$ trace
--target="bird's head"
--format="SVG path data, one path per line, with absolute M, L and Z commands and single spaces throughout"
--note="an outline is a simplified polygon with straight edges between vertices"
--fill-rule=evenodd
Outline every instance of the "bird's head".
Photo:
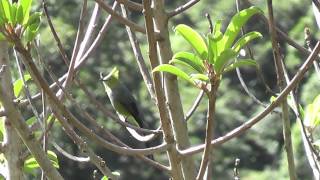
M 119 71 L 117 67 L 114 67 L 108 75 L 104 76 L 102 72 L 100 72 L 100 79 L 103 83 L 106 86 L 113 87 L 111 86 L 116 85 L 119 81 Z

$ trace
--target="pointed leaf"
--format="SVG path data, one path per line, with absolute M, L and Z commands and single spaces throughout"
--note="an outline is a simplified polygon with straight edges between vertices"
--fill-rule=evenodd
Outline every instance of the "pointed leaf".
M 32 0 L 20 0 L 19 2 L 21 5 L 23 9 L 23 24 L 26 24 L 28 22 L 29 18 L 30 10 L 32 2 Z
M 202 73 L 204 71 L 204 67 L 201 58 L 196 55 L 192 53 L 186 52 L 178 52 L 173 56 L 171 61 L 168 63 L 180 63 L 181 65 L 181 62 L 186 63 L 184 64 L 190 67 L 200 73 Z
M 23 23 L 23 8 L 19 3 L 16 13 L 16 23 L 21 24 Z
M 208 76 L 207 76 L 203 74 L 191 74 L 190 76 L 192 80 L 198 80 L 207 82 L 209 80 Z
M 153 69 L 153 72 L 166 72 L 176 75 L 176 76 L 185 80 L 191 83 L 192 84 L 194 84 L 194 80 L 193 82 L 190 77 L 185 72 L 178 68 L 172 65 L 167 64 L 164 64 L 160 65 Z
M 4 18 L 6 22 L 12 22 L 11 15 L 11 5 L 9 1 L 10 0 L 1 0 L 0 3 L 0 7 L 1 5 L 0 9 L 1 7 L 3 12 L 4 17 L 2 18 Z
M 255 14 L 259 13 L 263 13 L 262 10 L 257 7 L 250 7 L 250 8 L 242 10 L 234 16 L 232 18 L 224 34 L 223 39 L 224 49 L 229 48 L 233 45 L 232 44 L 237 36 L 242 27 L 248 20 L 251 17 Z
M 206 44 L 201 35 L 199 34 L 194 30 L 190 27 L 186 25 L 182 24 L 180 24 L 175 28 L 175 32 L 179 34 L 189 43 L 199 56 L 203 60 L 207 58 L 208 51 L 207 48 Z
M 22 89 L 23 87 L 23 81 L 20 77 L 20 79 L 16 80 L 13 85 L 14 87 L 14 93 L 15 97 L 19 97 Z M 24 79 L 26 82 L 31 79 L 31 78 L 30 74 L 26 74 L 25 76 L 24 74 Z
M 240 60 L 239 60 L 226 67 L 224 70 L 224 72 L 227 72 L 235 69 L 236 68 L 246 66 L 257 66 L 257 64 L 255 60 L 249 59 L 242 59 Z
M 233 49 L 234 50 L 237 52 L 238 52 L 247 44 L 251 41 L 257 38 L 261 38 L 263 37 L 261 33 L 254 31 L 255 32 L 250 32 L 241 37 L 238 41 L 234 44 Z
M 12 9 L 10 10 L 11 16 L 11 21 L 14 26 L 15 26 L 17 22 L 16 19 L 16 15 L 18 7 L 17 3 L 12 3 L 14 4 L 11 4 L 10 8 Z
M 236 57 L 238 53 L 231 49 L 227 49 L 223 51 L 217 59 L 215 63 L 214 64 L 215 71 L 220 75 L 223 70 L 224 66 L 228 63 L 229 60 L 234 58 Z

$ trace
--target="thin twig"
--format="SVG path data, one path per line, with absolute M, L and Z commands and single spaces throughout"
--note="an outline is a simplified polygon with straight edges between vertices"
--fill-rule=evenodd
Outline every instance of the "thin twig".
M 61 55 L 66 65 L 70 64 L 69 63 L 69 59 L 65 51 L 65 49 L 62 44 L 60 39 L 55 29 L 49 14 L 48 11 L 47 7 L 46 0 L 42 0 L 43 3 L 42 4 L 44 12 L 45 16 L 46 14 L 47 21 L 49 25 L 51 32 L 52 33 L 54 38 L 57 43 L 58 48 Z
M 272 47 L 273 51 L 273 55 L 276 69 L 277 77 L 277 81 L 281 92 L 286 86 L 284 71 L 285 67 L 283 67 L 284 63 L 281 56 L 280 52 L 280 48 L 278 42 L 278 37 L 276 31 L 275 31 L 273 11 L 272 0 L 268 0 L 267 2 L 268 6 L 269 22 L 269 29 L 271 37 Z M 291 133 L 291 128 L 289 116 L 289 110 L 287 101 L 283 101 L 281 104 L 282 114 L 283 130 L 283 134 L 286 153 L 287 156 L 288 168 L 290 180 L 296 180 L 297 178 L 295 167 L 294 157 L 292 144 Z
M 178 7 L 174 10 L 173 11 L 168 13 L 168 17 L 170 18 L 179 14 L 185 11 L 200 1 L 201 0 L 191 0 L 189 1 L 185 4 L 182 5 Z
M 85 136 L 101 145 L 106 148 L 110 149 L 112 151 L 122 154 L 128 154 L 132 155 L 137 154 L 150 154 L 164 151 L 168 148 L 166 144 L 162 144 L 158 146 L 150 148 L 142 149 L 133 149 L 123 148 L 115 145 L 106 141 L 94 133 L 77 119 L 54 94 L 50 89 L 48 84 L 43 78 L 35 65 L 33 61 L 30 53 L 22 44 L 19 39 L 12 39 L 15 45 L 15 49 L 22 55 L 24 63 L 29 71 L 33 80 L 38 87 L 43 89 L 46 94 L 47 94 L 49 99 L 54 106 L 52 106 L 53 109 L 58 111 L 62 113 L 65 118 L 69 120 L 69 122 L 78 128 Z
M 187 113 L 185 117 L 185 120 L 188 121 L 192 115 L 196 110 L 200 103 L 203 97 L 204 93 L 204 92 L 205 91 L 201 90 L 198 95 L 192 106 Z
M 319 52 L 320 52 L 320 42 L 318 42 L 313 50 L 311 54 L 300 68 L 287 86 L 271 104 L 261 112 L 241 125 L 231 131 L 225 135 L 215 139 L 211 141 L 211 145 L 213 146 L 217 146 L 222 144 L 244 133 L 261 120 L 266 116 L 283 101 L 286 100 L 285 98 L 298 84 L 302 79 L 304 75 L 312 65 L 314 60 L 316 60 Z M 203 143 L 202 145 L 198 145 L 184 150 L 179 150 L 180 154 L 186 156 L 191 155 L 202 152 L 205 146 Z
M 131 45 L 132 48 L 138 65 L 140 70 L 140 72 L 143 78 L 149 93 L 151 97 L 155 102 L 155 99 L 154 86 L 149 72 L 143 57 L 141 51 L 139 43 L 137 38 L 135 34 L 128 25 L 127 27 L 126 25 L 127 34 L 128 34 Z M 121 6 L 122 14 L 124 18 L 128 19 L 127 13 L 126 10 L 122 4 Z
M 75 42 L 69 67 L 68 68 L 66 80 L 64 82 L 62 86 L 66 89 L 68 90 L 71 85 L 71 82 L 74 76 L 75 72 L 75 66 L 77 59 L 77 57 L 80 57 L 79 51 L 81 47 L 79 46 L 81 45 L 85 46 L 84 38 L 82 42 L 81 39 L 84 35 L 84 18 L 86 17 L 87 13 L 87 0 L 84 0 L 83 3 L 81 10 L 79 21 L 78 29 Z M 98 13 L 98 6 L 97 3 L 94 9 L 89 23 L 90 25 L 91 21 L 95 21 L 96 17 Z M 63 95 L 64 95 L 61 89 L 59 89 L 59 91 L 57 93 L 58 98 L 61 100 L 63 99 Z M 88 26 L 87 34 L 88 33 L 92 34 L 91 33 L 91 28 L 93 27 Z
M 140 32 L 145 34 L 145 29 L 139 25 L 125 18 L 124 18 L 112 9 L 107 3 L 102 0 L 95 0 L 103 9 L 116 19 L 121 23 L 130 27 L 132 30 Z
M 51 143 L 56 150 L 65 157 L 69 159 L 74 161 L 83 163 L 84 162 L 89 162 L 90 160 L 90 158 L 88 157 L 78 157 L 71 154 L 66 151 L 56 143 L 55 142 L 51 142 Z
M 118 2 L 122 4 L 131 10 L 138 11 L 142 12 L 143 10 L 143 6 L 141 4 L 134 2 L 130 0 L 115 0 Z

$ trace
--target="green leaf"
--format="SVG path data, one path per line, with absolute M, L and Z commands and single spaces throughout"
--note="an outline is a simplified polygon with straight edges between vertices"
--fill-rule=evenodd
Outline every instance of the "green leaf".
M 223 72 L 224 67 L 228 62 L 229 60 L 234 58 L 236 57 L 238 53 L 231 49 L 227 49 L 223 51 L 220 55 L 220 56 L 217 57 L 217 59 L 214 64 L 214 67 L 217 74 L 221 74 L 221 72 Z
M 23 9 L 23 24 L 26 24 L 28 22 L 29 18 L 30 10 L 32 2 L 32 0 L 20 0 L 19 2 L 21 5 Z
M 232 49 L 236 51 L 237 52 L 241 51 L 239 50 L 241 49 L 247 44 L 251 41 L 257 38 L 261 38 L 263 37 L 261 33 L 254 31 L 255 32 L 250 32 L 241 37 L 234 45 Z
M 47 153 L 48 157 L 53 164 L 53 165 L 55 168 L 59 168 L 59 164 L 57 155 L 52 151 L 48 150 Z
M 306 107 L 305 116 L 305 120 L 304 120 L 306 125 L 312 127 L 310 128 L 314 128 L 320 125 L 320 95 L 318 95 L 313 102 Z
M 207 58 L 208 52 L 206 44 L 201 35 L 199 34 L 194 30 L 190 27 L 186 25 L 182 24 L 180 24 L 175 28 L 175 32 L 178 34 L 179 34 L 189 43 L 199 56 L 203 60 Z
M 32 28 L 32 30 L 36 30 L 34 29 L 40 25 L 42 13 L 40 12 L 36 12 L 32 14 L 28 20 L 26 26 L 34 26 L 36 27 Z
M 0 117 L 0 141 L 2 142 L 3 141 L 3 137 L 5 132 L 4 127 L 4 122 L 5 124 L 4 120 L 4 117 Z
M 10 10 L 11 16 L 11 23 L 12 21 L 13 26 L 15 26 L 17 22 L 16 19 L 16 15 L 18 7 L 17 3 L 13 3 L 14 4 L 11 4 L 10 8 L 12 9 Z
M 23 81 L 20 77 L 20 79 L 16 80 L 13 85 L 14 89 L 14 93 L 15 97 L 19 97 L 22 89 L 23 87 Z M 23 76 L 25 77 L 24 78 L 26 82 L 31 79 L 31 76 L 28 74 L 27 74 Z
M 186 65 L 190 67 L 200 73 L 201 73 L 205 70 L 201 59 L 196 55 L 192 53 L 186 52 L 178 52 L 173 56 L 171 61 L 168 63 L 177 63 Z
M 24 170 L 27 172 L 32 173 L 32 170 L 39 168 L 40 168 L 40 166 L 36 160 L 33 156 L 30 156 L 29 158 L 25 160 L 24 165 Z M 59 168 L 57 156 L 53 151 L 47 151 L 47 155 L 52 164 L 55 168 Z
M 203 74 L 191 74 L 190 76 L 192 80 L 198 80 L 207 82 L 209 80 L 208 76 L 207 76 Z
M 11 5 L 9 1 L 10 0 L 1 0 L 0 3 L 1 8 L 0 6 L 1 9 L 2 7 L 1 12 L 3 13 L 2 16 L 3 14 L 3 19 L 7 22 L 12 22 L 11 15 Z
M 248 20 L 251 17 L 255 14 L 260 13 L 262 14 L 264 12 L 257 7 L 250 7 L 239 12 L 235 15 L 232 18 L 224 34 L 223 39 L 224 49 L 230 48 L 235 39 L 238 35 L 238 34 L 242 27 Z
M 35 123 L 36 122 L 36 118 L 37 117 L 33 116 L 32 117 L 26 120 L 26 124 L 30 126 L 31 125 Z
M 26 42 L 30 42 L 30 41 L 34 40 L 34 39 L 38 33 L 38 32 L 40 25 L 41 21 L 41 17 L 42 13 L 38 12 L 32 14 L 29 19 L 26 25 L 25 24 L 26 30 L 24 34 L 24 37 Z
M 185 72 L 178 68 L 172 65 L 167 64 L 164 64 L 160 65 L 153 69 L 153 72 L 166 72 L 176 75 L 176 76 L 185 80 L 191 83 L 191 84 L 195 84 L 194 81 L 192 81 L 190 77 Z
M 1 32 L 0 35 L 0 41 L 6 40 L 6 38 Z M 1 26 L 1 25 L 0 24 L 0 26 Z
M 236 68 L 246 66 L 257 66 L 257 64 L 255 60 L 249 59 L 242 59 L 240 60 L 239 60 L 226 67 L 224 70 L 224 72 L 227 72 L 235 69 Z
M 214 64 L 215 61 L 218 54 L 217 46 L 217 42 L 214 38 L 213 35 L 209 34 L 207 35 L 208 47 L 208 60 L 210 64 Z
M 17 8 L 16 15 L 16 23 L 21 24 L 23 24 L 23 17 L 24 19 L 23 14 L 23 9 L 22 5 L 19 4 Z
M 100 179 L 103 180 L 108 180 L 108 177 L 104 176 Z

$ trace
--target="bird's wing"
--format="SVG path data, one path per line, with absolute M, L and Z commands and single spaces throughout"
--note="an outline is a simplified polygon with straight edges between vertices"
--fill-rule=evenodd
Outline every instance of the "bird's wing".
M 139 127 L 143 127 L 143 123 L 142 122 L 143 120 L 137 105 L 137 103 L 134 97 L 129 93 L 125 94 L 127 95 L 119 96 L 123 98 L 119 98 L 119 102 L 122 106 L 126 108 L 127 111 L 133 116 L 137 123 L 138 123 Z M 126 92 L 130 92 L 129 90 Z M 126 88 L 125 86 L 124 88 Z

